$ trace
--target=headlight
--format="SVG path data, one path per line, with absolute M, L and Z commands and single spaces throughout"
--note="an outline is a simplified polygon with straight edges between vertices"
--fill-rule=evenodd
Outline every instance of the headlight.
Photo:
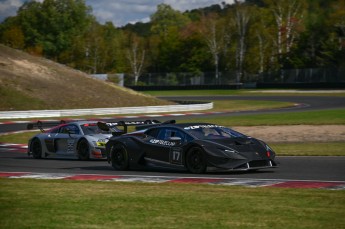
M 107 143 L 108 139 L 100 139 L 96 142 L 94 142 L 95 144 L 95 146 L 104 147 L 105 147 L 106 143 Z
M 241 155 L 240 155 L 238 151 L 231 149 L 219 149 L 227 158 L 238 159 L 246 159 Z
M 238 154 L 238 152 L 234 150 L 229 150 L 227 149 L 223 151 L 225 151 L 225 152 L 233 154 L 231 153 L 234 153 Z
M 266 146 L 266 155 L 269 159 L 270 158 L 274 159 L 275 155 L 275 153 L 267 144 Z
M 273 153 L 273 151 L 267 144 L 266 147 L 267 152 L 268 151 L 272 151 Z

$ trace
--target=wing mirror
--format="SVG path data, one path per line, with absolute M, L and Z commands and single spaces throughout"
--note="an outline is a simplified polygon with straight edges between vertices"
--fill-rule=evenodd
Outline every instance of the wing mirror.
M 179 137 L 171 137 L 167 139 L 169 140 L 167 141 L 173 142 L 177 145 L 180 145 L 182 141 L 183 140 Z
M 76 130 L 68 130 L 68 134 L 70 138 L 77 138 L 70 135 L 73 135 L 78 134 Z

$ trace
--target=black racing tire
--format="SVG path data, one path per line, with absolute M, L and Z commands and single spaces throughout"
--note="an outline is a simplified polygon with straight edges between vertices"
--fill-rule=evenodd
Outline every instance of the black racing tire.
M 31 146 L 31 151 L 33 158 L 37 159 L 41 159 L 42 157 L 42 146 L 40 140 L 37 138 L 36 138 L 32 140 L 31 144 L 30 148 Z
M 192 173 L 197 174 L 205 173 L 207 168 L 207 162 L 206 164 L 205 154 L 203 150 L 199 147 L 197 147 L 195 146 L 188 150 L 187 154 L 186 155 L 186 166 L 188 170 Z
M 78 144 L 77 151 L 79 152 L 77 152 L 78 154 L 78 158 L 81 160 L 89 160 L 90 158 L 90 149 L 88 141 L 86 139 L 82 139 Z
M 124 145 L 122 144 L 116 144 L 112 146 L 110 151 L 111 163 L 112 167 L 117 170 L 128 170 L 129 168 L 129 160 L 128 153 Z

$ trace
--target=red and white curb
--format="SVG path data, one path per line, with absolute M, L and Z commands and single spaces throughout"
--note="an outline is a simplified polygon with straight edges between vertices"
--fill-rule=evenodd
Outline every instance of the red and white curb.
M 18 153 L 27 153 L 28 145 L 26 144 L 22 144 L 6 143 L 0 142 L 0 147 L 1 151 L 14 151 Z
M 230 178 L 195 177 L 181 177 L 159 176 L 150 176 L 128 175 L 113 175 L 91 174 L 74 174 L 52 173 L 43 173 L 21 172 L 0 172 L 0 177 L 5 178 L 47 179 L 54 180 L 60 179 L 61 180 L 94 181 L 123 182 L 135 182 L 158 183 L 173 183 L 196 184 L 222 185 L 229 186 L 259 187 L 268 187 L 291 188 L 308 188 L 334 190 L 345 190 L 345 181 L 319 181 L 297 180 L 262 179 Z

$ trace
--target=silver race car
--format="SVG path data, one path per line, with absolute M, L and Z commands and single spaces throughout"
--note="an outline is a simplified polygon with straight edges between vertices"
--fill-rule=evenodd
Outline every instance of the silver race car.
M 59 122 L 43 122 L 39 121 L 35 123 L 28 124 L 28 129 L 37 128 L 41 130 L 41 133 L 37 134 L 30 139 L 28 143 L 28 156 L 32 155 L 35 159 L 44 158 L 77 158 L 81 160 L 98 159 L 102 159 L 106 158 L 105 145 L 112 135 L 110 131 L 101 130 L 97 125 L 97 121 L 76 121 L 67 123 L 63 121 Z M 47 128 L 52 127 L 51 129 L 46 130 L 43 128 Z

